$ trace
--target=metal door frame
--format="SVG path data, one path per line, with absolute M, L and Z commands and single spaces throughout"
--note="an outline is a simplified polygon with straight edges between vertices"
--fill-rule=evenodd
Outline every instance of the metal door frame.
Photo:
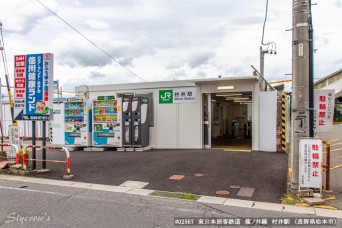
M 203 147 L 206 148 L 211 148 L 211 134 L 212 136 L 211 129 L 211 94 L 209 93 L 205 93 L 202 98 L 203 98 L 202 106 L 203 110 L 202 116 L 203 114 Z M 207 130 L 207 134 L 206 136 L 206 132 Z

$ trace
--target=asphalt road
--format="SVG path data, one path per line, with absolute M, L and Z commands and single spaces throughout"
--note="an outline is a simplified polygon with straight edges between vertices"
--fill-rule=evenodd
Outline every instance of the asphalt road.
M 243 199 L 266 202 L 279 203 L 281 198 L 286 192 L 287 161 L 288 157 L 286 154 L 278 153 L 256 152 L 247 153 L 245 152 L 225 152 L 221 150 L 154 150 L 142 152 L 127 152 L 111 151 L 95 152 L 75 151 L 71 152 L 71 173 L 75 175 L 73 181 L 111 185 L 119 185 L 127 181 L 140 181 L 150 183 L 143 188 L 147 189 L 177 192 L 186 192 L 200 195 L 217 196 L 215 191 L 222 190 L 226 190 L 230 192 L 229 198 Z M 47 163 L 52 172 L 40 174 L 32 174 L 32 176 L 60 180 L 65 173 L 65 166 L 62 164 L 55 164 Z M 255 189 L 252 197 L 242 197 L 237 195 L 239 189 L 229 187 L 236 186 Z M 48 151 L 47 159 L 65 160 L 65 153 L 58 150 Z M 182 175 L 186 176 L 182 180 L 178 181 L 167 179 L 173 175 Z M 197 172 L 203 174 L 203 176 L 196 176 Z M 41 155 L 41 151 L 37 151 L 37 155 Z M 41 168 L 40 162 L 36 167 Z
M 0 210 L 0 227 L 131 227 L 174 227 L 174 219 L 179 217 L 186 218 L 197 218 L 206 219 L 219 218 L 226 219 L 267 218 L 271 219 L 286 218 L 318 218 L 312 215 L 299 215 L 286 213 L 219 205 L 205 204 L 192 201 L 146 196 L 140 196 L 122 193 L 107 192 L 75 188 L 36 184 L 5 180 L 0 180 L 1 207 Z M 341 224 L 342 220 L 337 220 L 337 227 Z M 274 227 L 271 225 L 265 225 L 264 227 Z M 209 227 L 218 227 L 216 224 Z

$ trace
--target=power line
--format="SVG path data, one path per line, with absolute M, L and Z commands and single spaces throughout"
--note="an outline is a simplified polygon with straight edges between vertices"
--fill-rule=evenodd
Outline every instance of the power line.
M 0 35 L 1 33 L 0 47 L 2 55 L 3 61 L 4 66 L 5 74 L 8 75 L 8 68 L 6 55 L 5 50 L 5 46 L 3 37 L 2 26 L 2 22 L 0 22 Z
M 39 3 L 45 8 L 58 18 L 73 30 L 85 39 L 102 52 L 117 63 L 122 67 L 126 69 L 129 72 L 138 78 L 142 81 L 146 81 L 131 70 L 125 66 L 117 60 L 111 55 L 106 51 L 100 47 L 86 36 L 79 31 L 69 23 L 58 15 L 58 14 L 53 11 L 41 2 L 42 1 L 36 0 Z
M 266 0 L 266 4 L 265 17 L 263 25 L 262 37 L 261 44 L 264 45 L 268 45 L 264 43 L 264 39 L 265 27 L 267 19 L 268 11 L 268 0 Z

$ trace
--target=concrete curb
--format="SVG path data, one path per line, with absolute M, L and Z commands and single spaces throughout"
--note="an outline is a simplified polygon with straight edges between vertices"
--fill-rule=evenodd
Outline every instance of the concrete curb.
M 201 196 L 197 201 L 198 203 L 220 205 L 264 210 L 280 212 L 293 213 L 307 215 L 314 215 L 324 217 L 329 217 L 342 219 L 342 210 L 333 210 L 309 207 L 302 207 L 291 205 L 287 205 L 263 202 L 243 200 L 228 198 L 208 196 Z M 143 196 L 151 196 L 150 194 L 154 192 L 155 190 L 136 188 L 128 187 L 96 184 L 59 180 L 55 180 L 38 178 L 8 175 L 0 174 L 0 180 L 6 180 L 49 185 L 86 189 L 92 190 L 131 194 Z

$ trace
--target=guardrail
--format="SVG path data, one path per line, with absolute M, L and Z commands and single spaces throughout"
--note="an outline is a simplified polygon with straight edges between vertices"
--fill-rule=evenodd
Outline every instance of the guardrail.
M 25 145 L 23 151 L 23 170 L 26 171 L 27 169 L 27 161 L 49 162 L 56 163 L 65 163 L 66 165 L 66 170 L 67 176 L 73 176 L 71 175 L 70 166 L 70 154 L 67 148 L 65 147 L 51 146 L 47 146 L 29 145 Z M 26 152 L 27 148 L 37 148 L 56 149 L 61 149 L 65 151 L 66 153 L 66 159 L 65 161 L 53 160 L 33 159 L 27 159 L 26 156 Z M 18 152 L 16 157 L 18 158 L 16 161 L 16 164 L 19 164 L 19 157 L 19 152 Z

